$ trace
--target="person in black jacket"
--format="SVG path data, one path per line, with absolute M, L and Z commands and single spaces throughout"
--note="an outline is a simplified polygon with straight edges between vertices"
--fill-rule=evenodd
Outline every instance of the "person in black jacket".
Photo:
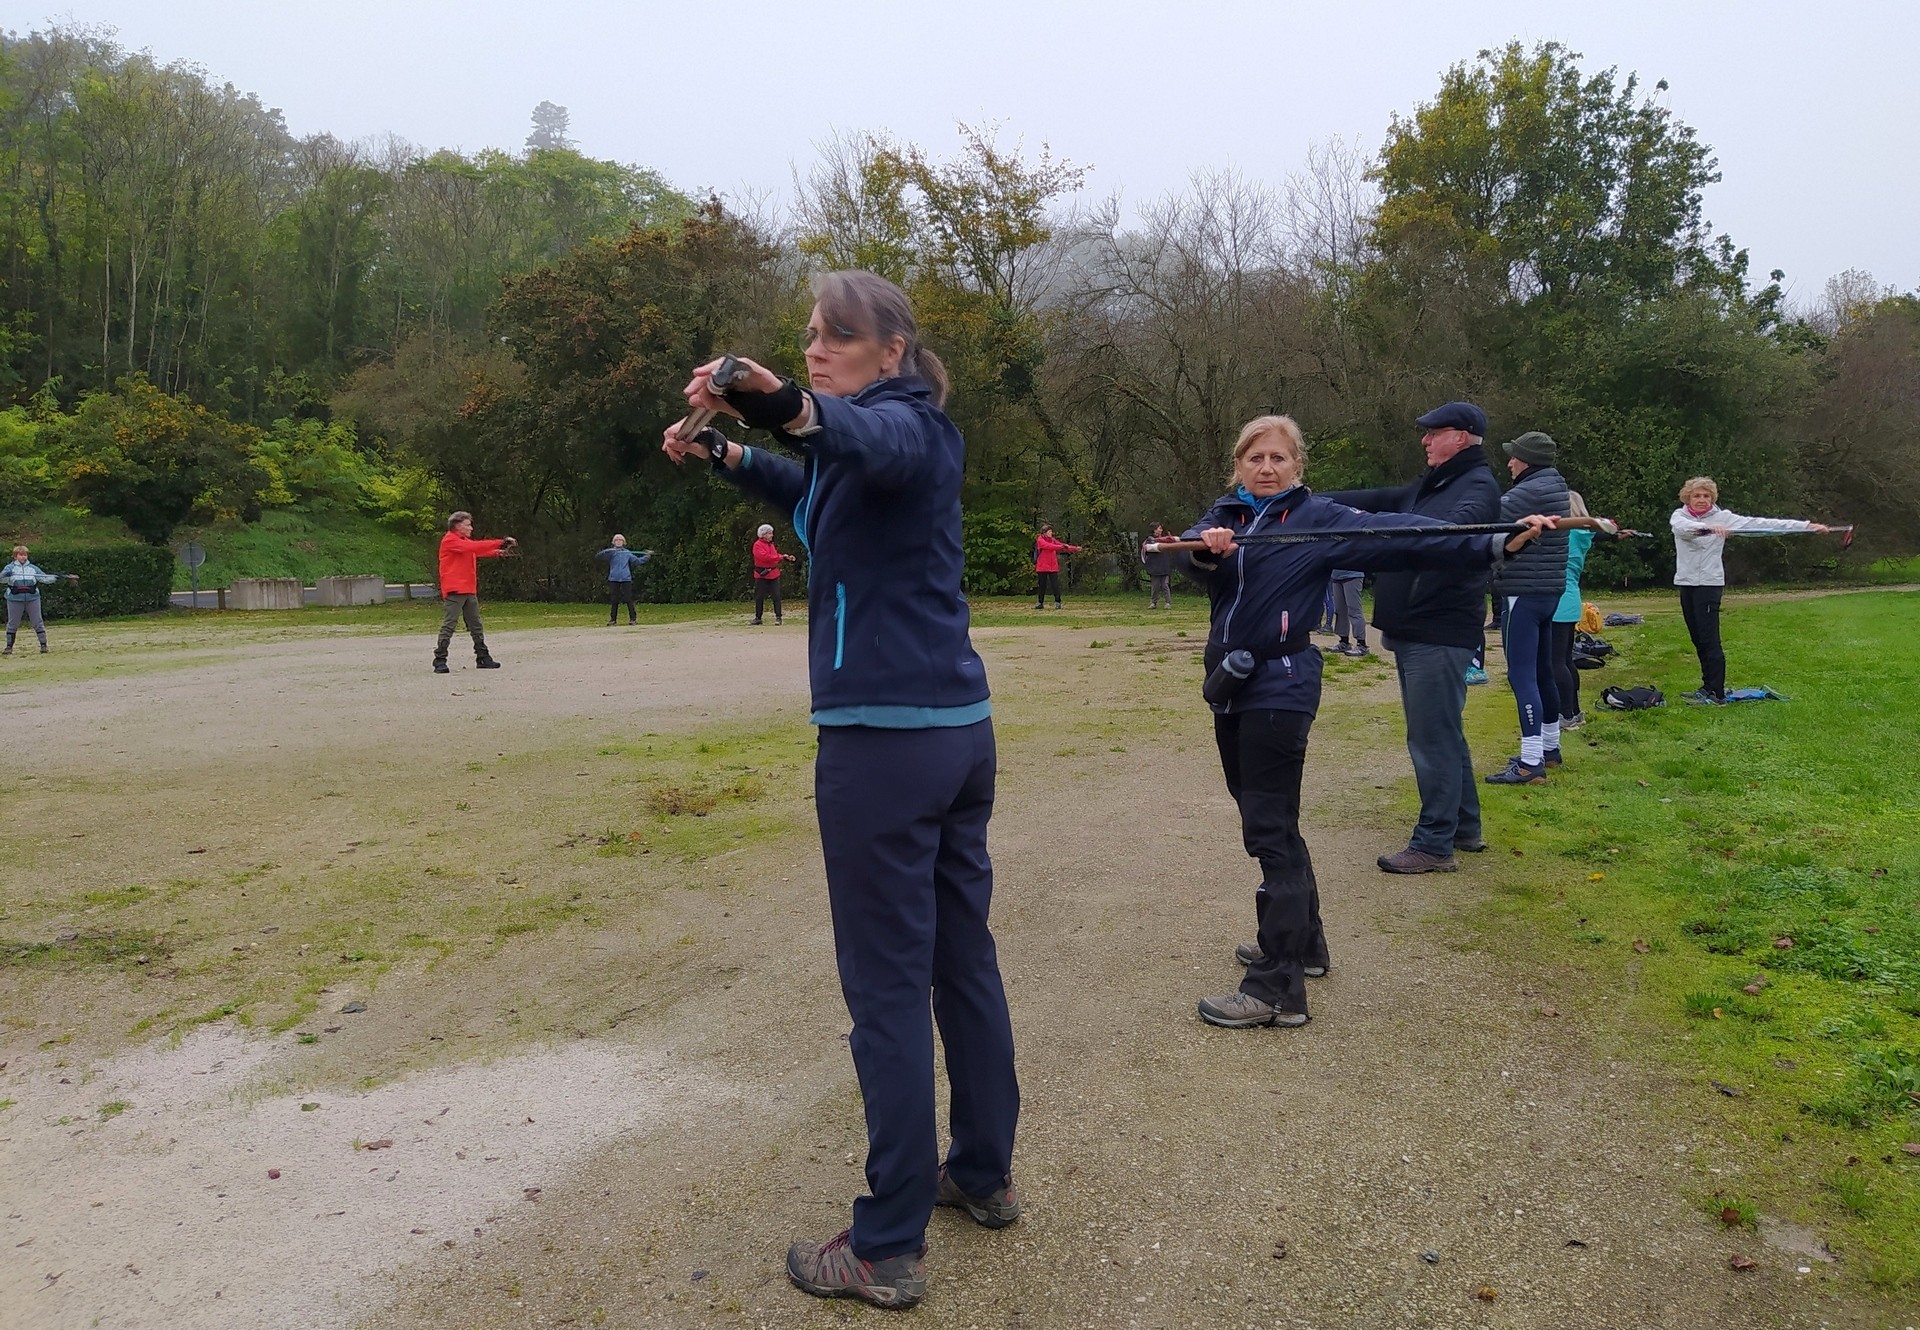
M 1551 530 L 1496 574 L 1495 589 L 1503 602 L 1502 642 L 1521 727 L 1521 752 L 1502 770 L 1484 777 L 1488 784 L 1545 784 L 1547 768 L 1561 766 L 1558 690 L 1553 669 L 1553 617 L 1564 591 L 1569 536 L 1565 530 Z M 1550 436 L 1536 431 L 1523 434 L 1503 445 L 1515 483 L 1501 498 L 1500 520 L 1512 522 L 1529 513 L 1566 518 L 1570 512 L 1569 486 L 1554 464 L 1558 446 Z
M 1210 678 L 1203 691 L 1214 713 L 1215 735 L 1227 786 L 1240 812 L 1244 849 L 1261 866 L 1256 898 L 1258 943 L 1236 947 L 1235 958 L 1248 967 L 1238 992 L 1201 999 L 1198 1014 L 1210 1024 L 1233 1028 L 1302 1026 L 1308 1019 L 1305 978 L 1325 973 L 1330 959 L 1319 913 L 1317 883 L 1299 823 L 1300 789 L 1309 734 L 1321 695 L 1322 657 L 1308 637 L 1335 565 L 1374 571 L 1418 566 L 1478 585 L 1488 564 L 1535 537 L 1539 528 L 1511 537 L 1458 534 L 1266 544 L 1256 539 L 1263 534 L 1439 525 L 1427 517 L 1405 514 L 1368 517 L 1348 506 L 1313 495 L 1304 484 L 1304 442 L 1296 422 L 1286 416 L 1263 416 L 1245 425 L 1234 449 L 1235 485 L 1182 538 L 1203 541 L 1207 551 L 1182 554 L 1185 571 L 1208 589 L 1211 613 L 1204 659 Z M 1222 671 L 1241 653 L 1252 667 L 1236 686 L 1226 684 Z
M 1487 574 L 1427 569 L 1376 573 L 1373 624 L 1394 656 L 1406 723 L 1407 741 L 1422 805 L 1407 848 L 1376 860 L 1382 871 L 1405 873 L 1456 870 L 1455 850 L 1484 851 L 1476 774 L 1463 725 L 1467 669 L 1482 646 Z M 1428 468 L 1414 483 L 1400 487 L 1330 493 L 1325 497 L 1371 513 L 1414 513 L 1446 523 L 1483 524 L 1498 520 L 1501 493 L 1482 445 L 1488 424 L 1483 410 L 1468 402 L 1450 402 L 1418 418 Z
M 1158 542 L 1172 538 L 1163 523 L 1156 522 L 1147 541 L 1143 542 L 1141 554 L 1142 563 L 1150 579 L 1150 609 L 1164 606 L 1171 609 L 1171 579 L 1173 556 L 1168 553 L 1146 548 Z
M 924 1297 L 926 1228 L 935 1205 L 958 1206 L 984 1227 L 1001 1228 L 1020 1215 L 1010 1171 L 1019 1099 L 1008 1007 L 988 918 L 993 883 L 987 832 L 994 801 L 996 761 L 987 679 L 970 641 L 968 605 L 962 593 L 961 492 L 964 440 L 943 409 L 949 383 L 938 359 L 922 345 L 906 297 L 897 286 L 869 272 L 836 272 L 814 279 L 815 304 L 804 337 L 809 390 L 744 359 L 745 381 L 720 397 L 710 389 L 715 363 L 697 369 L 685 393 L 691 407 L 723 411 L 771 432 L 801 460 L 729 441 L 711 428 L 690 445 L 669 428 L 662 447 L 676 461 L 706 453 L 723 478 L 783 512 L 810 556 L 808 640 L 813 723 L 819 727 L 815 795 L 842 990 L 853 1022 L 851 1048 L 866 1118 L 868 1195 L 855 1200 L 850 1228 L 824 1243 L 797 1242 L 787 1252 L 788 1277 L 807 1293 L 906 1308 Z M 942 1164 L 937 1150 L 933 1024 L 937 1020 L 951 1089 L 951 1146 Z

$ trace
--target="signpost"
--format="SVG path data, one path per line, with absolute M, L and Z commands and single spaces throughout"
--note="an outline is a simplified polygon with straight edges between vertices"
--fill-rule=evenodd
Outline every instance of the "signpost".
M 180 557 L 190 570 L 191 598 L 192 608 L 198 609 L 198 569 L 206 561 L 206 553 L 202 545 L 190 541 L 180 550 Z

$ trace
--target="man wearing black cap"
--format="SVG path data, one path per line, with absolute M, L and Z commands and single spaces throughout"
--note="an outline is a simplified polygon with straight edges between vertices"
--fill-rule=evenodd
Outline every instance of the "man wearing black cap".
M 1421 798 L 1420 816 L 1407 849 L 1378 858 L 1380 869 L 1398 874 L 1456 870 L 1455 850 L 1484 851 L 1476 774 L 1463 727 L 1467 667 L 1483 643 L 1482 614 L 1488 588 L 1485 574 L 1426 569 L 1377 573 L 1373 623 L 1395 658 L 1407 728 L 1407 743 Z M 1409 486 L 1333 493 L 1325 496 L 1367 512 L 1413 512 L 1448 523 L 1479 524 L 1497 521 L 1501 493 L 1482 446 L 1488 422 L 1483 410 L 1468 402 L 1450 402 L 1418 418 L 1428 469 Z

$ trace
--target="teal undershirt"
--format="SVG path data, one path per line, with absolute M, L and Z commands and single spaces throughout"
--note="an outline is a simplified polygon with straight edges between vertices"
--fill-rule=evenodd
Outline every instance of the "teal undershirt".
M 816 711 L 809 717 L 812 724 L 831 727 L 854 726 L 885 729 L 929 729 L 967 726 L 989 718 L 991 714 L 990 700 L 984 699 L 976 703 L 953 707 L 922 707 L 899 705 L 865 705 L 830 708 Z

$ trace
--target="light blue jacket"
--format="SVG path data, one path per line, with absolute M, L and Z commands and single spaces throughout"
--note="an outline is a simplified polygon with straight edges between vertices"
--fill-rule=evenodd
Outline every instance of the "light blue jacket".
M 1580 581 L 1586 558 L 1594 539 L 1592 530 L 1576 529 L 1568 533 L 1565 588 L 1554 615 L 1554 623 L 1578 622 L 1582 612 Z
M 10 560 L 5 564 L 3 577 L 7 585 L 6 600 L 28 600 L 39 597 L 41 586 L 55 583 L 66 575 L 49 573 L 30 562 L 24 563 Z
M 608 564 L 607 581 L 612 582 L 629 582 L 633 580 L 633 570 L 649 561 L 652 551 L 635 551 L 626 547 L 610 547 L 597 553 L 595 558 Z

